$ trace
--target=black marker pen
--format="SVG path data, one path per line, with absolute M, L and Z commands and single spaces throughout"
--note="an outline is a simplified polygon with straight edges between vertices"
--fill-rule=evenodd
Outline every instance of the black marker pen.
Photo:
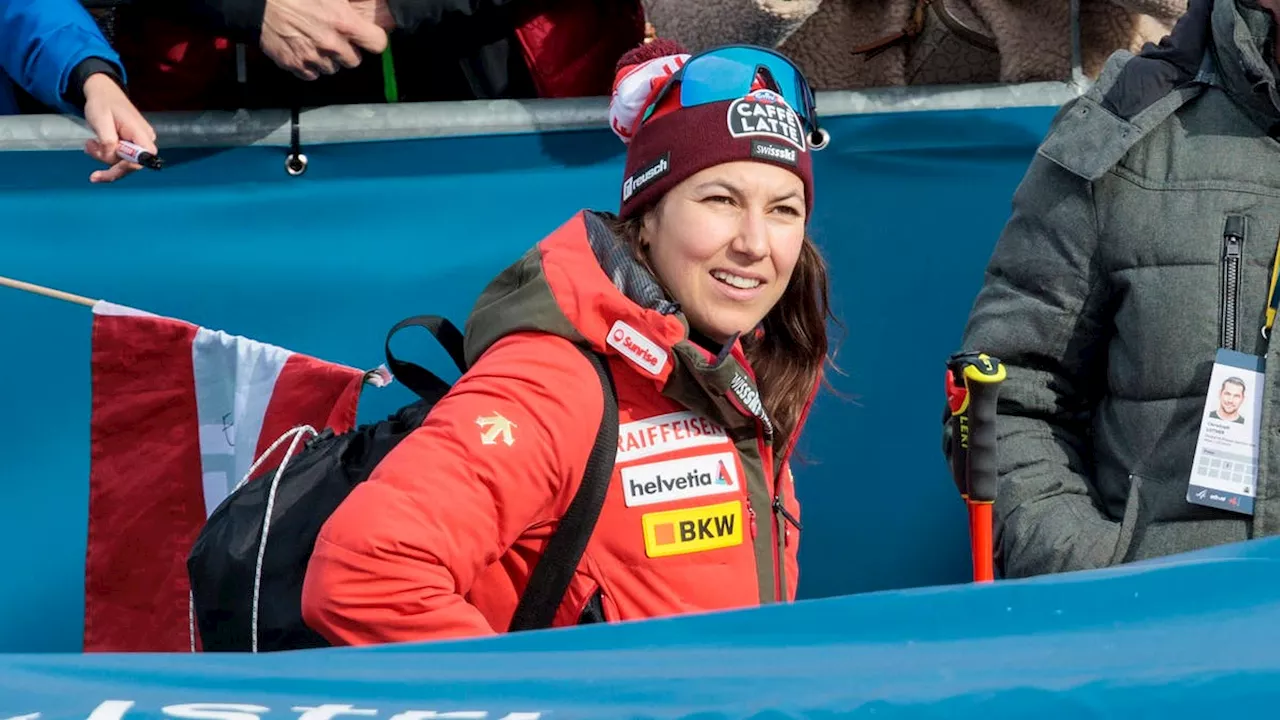
M 163 166 L 163 161 L 159 156 L 148 151 L 140 146 L 128 141 L 120 140 L 116 153 L 119 158 L 135 163 L 154 170 L 160 170 Z

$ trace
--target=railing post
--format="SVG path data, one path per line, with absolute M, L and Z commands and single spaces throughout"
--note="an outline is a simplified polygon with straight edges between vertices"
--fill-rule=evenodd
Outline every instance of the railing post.
M 1089 82 L 1085 75 L 1083 68 L 1080 8 L 1080 0 L 1070 0 L 1070 32 L 1071 54 L 1071 82 L 1080 88 L 1084 88 Z

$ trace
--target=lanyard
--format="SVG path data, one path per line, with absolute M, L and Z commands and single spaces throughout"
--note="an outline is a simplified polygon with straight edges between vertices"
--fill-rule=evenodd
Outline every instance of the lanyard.
M 1280 275 L 1280 244 L 1278 244 L 1271 275 L 1268 295 L 1269 299 L 1265 319 L 1265 324 L 1262 330 L 1262 336 L 1269 340 L 1269 333 L 1275 322 L 1280 306 L 1280 296 L 1277 292 L 1277 280 Z

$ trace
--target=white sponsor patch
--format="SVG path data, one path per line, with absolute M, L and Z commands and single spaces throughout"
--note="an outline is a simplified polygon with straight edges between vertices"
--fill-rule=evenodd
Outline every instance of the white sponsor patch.
M 727 441 L 725 429 L 713 422 L 690 411 L 679 411 L 619 425 L 617 463 L 623 463 L 655 455 L 691 448 L 723 443 Z
M 751 153 L 753 157 L 771 160 L 794 166 L 798 163 L 797 151 L 793 148 L 785 147 L 775 143 L 757 139 L 752 141 Z
M 651 340 L 641 334 L 628 324 L 618 319 L 612 327 L 607 338 L 608 344 L 633 361 L 642 368 L 656 376 L 660 374 L 668 359 L 668 353 Z
M 734 452 L 722 452 L 623 468 L 621 472 L 625 504 L 630 507 L 736 492 L 741 488 Z
M 639 169 L 636 173 L 625 180 L 623 185 L 622 200 L 625 202 L 649 185 L 668 174 L 670 170 L 669 153 L 664 153 L 658 159 Z
M 807 148 L 802 123 L 799 117 L 780 95 L 766 90 L 758 90 L 730 104 L 727 118 L 728 128 L 732 137 L 760 137 L 782 141 L 805 153 Z
M 736 373 L 731 382 L 731 389 L 747 411 L 757 417 L 761 422 L 769 435 L 773 434 L 773 426 L 764 409 L 759 393 L 750 380 L 740 373 Z

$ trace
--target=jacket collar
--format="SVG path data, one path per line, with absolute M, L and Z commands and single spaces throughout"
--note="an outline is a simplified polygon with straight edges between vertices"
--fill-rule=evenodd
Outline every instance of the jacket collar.
M 1220 87 L 1261 127 L 1269 131 L 1280 121 L 1280 93 L 1277 89 L 1277 71 L 1274 52 L 1276 23 L 1270 12 L 1262 8 L 1253 0 L 1216 0 L 1212 7 L 1210 56 L 1213 71 L 1209 74 L 1214 84 Z

